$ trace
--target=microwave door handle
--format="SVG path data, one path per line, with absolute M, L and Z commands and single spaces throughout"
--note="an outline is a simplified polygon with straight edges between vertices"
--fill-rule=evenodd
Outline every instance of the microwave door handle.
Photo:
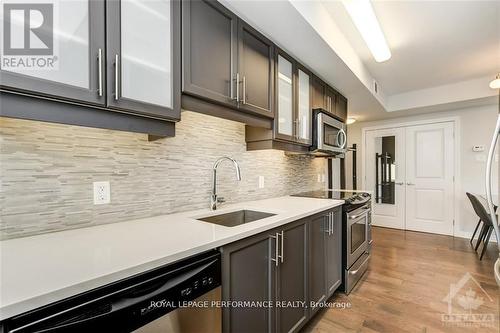
M 500 239 L 500 233 L 497 219 L 496 214 L 493 203 L 491 189 L 492 185 L 491 182 L 492 162 L 493 164 L 494 154 L 495 150 L 500 129 L 500 114 L 497 119 L 495 131 L 492 139 L 489 151 L 486 167 L 486 194 L 489 211 L 493 226 L 497 239 Z M 500 240 L 497 243 L 499 254 L 500 256 Z
M 339 145 L 341 149 L 344 149 L 346 145 L 347 141 L 347 136 L 345 131 L 343 130 L 345 129 L 340 129 L 339 133 L 341 133 L 343 138 L 342 140 L 342 144 L 341 146 Z

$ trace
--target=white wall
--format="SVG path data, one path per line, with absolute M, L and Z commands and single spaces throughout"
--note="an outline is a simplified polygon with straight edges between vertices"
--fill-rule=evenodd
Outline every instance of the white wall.
M 363 152 L 361 146 L 362 128 L 381 125 L 385 125 L 422 120 L 429 120 L 450 117 L 459 117 L 461 126 L 460 133 L 460 160 L 461 176 L 457 183 L 461 188 L 461 195 L 457 202 L 459 206 L 459 215 L 456 219 L 455 235 L 468 237 L 473 231 L 478 219 L 474 213 L 465 192 L 485 194 L 485 162 L 491 139 L 495 126 L 498 109 L 496 104 L 479 107 L 421 115 L 410 117 L 402 117 L 381 121 L 355 123 L 348 126 L 348 142 L 350 146 L 355 142 L 358 146 L 357 157 L 358 189 L 363 187 L 364 176 L 361 169 L 361 161 Z M 352 188 L 352 169 L 351 158 L 347 158 L 346 163 L 346 188 Z M 481 153 L 473 152 L 471 148 L 475 145 L 485 145 L 485 151 Z M 498 160 L 494 165 L 493 173 L 494 177 L 494 184 L 498 183 L 497 177 L 498 173 Z M 493 193 L 498 196 L 498 188 L 494 186 Z

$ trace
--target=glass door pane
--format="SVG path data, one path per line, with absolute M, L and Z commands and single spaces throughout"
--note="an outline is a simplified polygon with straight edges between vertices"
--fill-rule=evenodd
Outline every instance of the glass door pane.
M 280 55 L 278 57 L 278 133 L 293 136 L 293 126 L 294 122 L 293 111 L 293 68 L 292 63 Z
M 169 0 L 121 0 L 121 80 L 121 97 L 134 100 L 171 108 L 173 103 L 172 72 L 171 27 L 171 5 Z
M 311 139 L 311 123 L 310 125 L 311 117 L 310 92 L 310 78 L 308 74 L 299 69 L 298 72 L 298 112 L 299 132 L 298 134 L 299 138 L 308 141 Z

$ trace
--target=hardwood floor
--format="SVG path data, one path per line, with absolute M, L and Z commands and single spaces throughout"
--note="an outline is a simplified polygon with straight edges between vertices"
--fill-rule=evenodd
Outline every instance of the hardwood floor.
M 430 234 L 375 227 L 373 231 L 374 245 L 369 269 L 348 297 L 339 291 L 335 293 L 330 302 L 349 303 L 351 308 L 325 308 L 304 328 L 304 332 L 500 332 L 499 317 L 500 300 L 499 289 L 493 276 L 493 267 L 497 244 L 491 243 L 481 262 L 466 239 Z M 455 322 L 446 322 L 441 319 L 448 313 L 448 303 L 444 300 L 450 291 L 450 284 L 458 284 L 459 280 L 465 283 L 452 300 L 452 314 L 469 314 L 465 317 L 444 317 L 455 318 Z M 475 320 L 485 319 L 485 321 L 467 322 L 471 317 Z M 468 271 L 474 279 L 463 277 Z M 491 327 L 480 327 L 482 323 Z M 480 288 L 473 280 L 479 282 Z M 487 295 L 482 292 L 482 287 Z

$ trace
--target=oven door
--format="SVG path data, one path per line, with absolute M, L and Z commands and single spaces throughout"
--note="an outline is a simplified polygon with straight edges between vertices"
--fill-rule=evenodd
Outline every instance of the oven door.
M 316 115 L 316 141 L 317 145 L 315 148 L 320 151 L 327 151 L 339 153 L 345 153 L 346 149 L 347 141 L 347 137 L 345 129 L 345 125 L 341 122 L 321 112 Z
M 347 269 L 351 267 L 361 255 L 365 253 L 368 249 L 368 233 L 370 213 L 370 207 L 367 205 L 347 213 L 347 237 L 346 241 L 347 245 Z

